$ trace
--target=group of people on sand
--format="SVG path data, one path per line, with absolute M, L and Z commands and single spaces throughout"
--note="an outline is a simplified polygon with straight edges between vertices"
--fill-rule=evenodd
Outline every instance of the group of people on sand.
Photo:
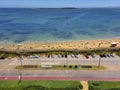
M 27 44 L 28 43 L 24 44 L 25 43 L 21 44 L 17 44 L 9 45 L 0 46 L 0 49 L 3 50 L 14 50 L 12 51 L 17 50 L 29 50 L 27 51 L 32 50 L 48 50 L 61 49 L 65 49 L 69 50 L 67 49 L 72 49 L 76 50 L 74 49 L 81 50 L 91 49 L 102 48 L 110 48 L 112 46 L 117 47 L 115 46 L 120 47 L 120 39 L 114 39 L 116 40 L 112 39 L 114 40 L 98 40 L 84 41 L 67 42 L 59 43 L 51 43 L 47 44 L 49 43 L 44 44 L 46 43 L 42 44 L 38 43 L 30 44 L 31 43 Z

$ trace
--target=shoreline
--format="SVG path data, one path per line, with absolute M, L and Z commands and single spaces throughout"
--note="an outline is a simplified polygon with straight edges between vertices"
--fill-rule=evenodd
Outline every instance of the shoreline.
M 110 37 L 106 38 L 98 38 L 92 39 L 94 38 L 86 39 L 82 39 L 68 40 L 56 40 L 44 41 L 45 42 L 41 41 L 36 41 L 38 40 L 34 41 L 25 41 L 17 43 L 10 41 L 4 41 L 0 42 L 0 45 L 4 45 L 9 44 L 9 45 L 16 44 L 20 44 L 18 43 L 23 44 L 45 44 L 58 43 L 64 43 L 75 42 L 88 41 L 95 41 L 104 40 L 102 41 L 106 40 L 110 40 L 111 38 L 111 40 L 120 39 L 120 37 L 116 37 L 108 38 Z

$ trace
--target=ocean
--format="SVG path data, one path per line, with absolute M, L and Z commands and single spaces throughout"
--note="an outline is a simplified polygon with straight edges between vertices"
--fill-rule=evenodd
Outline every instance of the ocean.
M 89 8 L 69 9 L 53 9 L 45 8 L 47 9 L 33 8 L 0 8 L 0 43 L 15 43 L 34 42 L 55 42 L 68 41 L 81 40 L 100 39 L 104 39 L 120 37 L 120 8 Z

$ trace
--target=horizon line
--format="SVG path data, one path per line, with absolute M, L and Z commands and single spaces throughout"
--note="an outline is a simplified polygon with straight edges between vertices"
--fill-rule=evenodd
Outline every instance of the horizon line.
M 31 8 L 35 9 L 33 8 L 44 9 L 48 9 L 46 8 L 54 9 L 58 9 L 56 8 L 61 9 L 59 8 L 64 9 L 68 9 L 66 8 L 70 9 L 74 9 L 87 8 L 120 8 L 120 6 L 106 6 L 102 7 L 0 7 L 1 8 Z

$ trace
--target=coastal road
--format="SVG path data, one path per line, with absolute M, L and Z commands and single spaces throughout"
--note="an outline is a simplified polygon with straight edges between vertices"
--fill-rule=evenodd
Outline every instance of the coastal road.
M 77 65 L 86 64 L 87 65 L 88 64 L 97 65 L 99 60 L 100 59 L 102 65 L 109 65 L 107 64 L 114 65 L 120 65 L 120 58 L 118 57 L 114 57 L 116 58 L 101 58 L 102 59 L 99 58 L 88 58 L 90 59 L 82 58 L 46 58 L 32 59 L 23 59 L 22 61 L 23 65 L 30 65 L 28 64 L 33 65 L 38 65 L 44 63 L 48 63 L 49 64 L 50 62 L 51 66 L 53 63 L 53 65 L 57 64 L 62 65 L 68 64 L 69 65 Z M 3 61 L 3 63 L 9 63 L 9 65 L 20 65 L 20 60 L 5 60 L 7 61 Z M 1 60 L 0 65 L 2 62 Z
M 91 70 L 17 70 L 13 68 L 17 65 L 20 65 L 20 61 L 18 60 L 0 60 L 0 80 L 2 80 L 5 78 L 3 77 L 8 77 L 8 79 L 17 79 L 18 76 L 21 72 L 23 76 L 24 81 L 29 79 L 34 80 L 66 80 L 100 80 L 105 81 L 103 80 L 112 81 L 120 81 L 120 58 L 116 57 L 114 58 L 102 58 L 101 61 L 101 65 L 105 66 L 108 69 L 104 70 L 98 70 L 100 71 Z M 92 58 L 88 59 L 82 58 L 78 59 L 68 58 L 69 59 L 64 58 L 58 59 L 60 58 L 50 58 L 52 59 L 44 58 L 40 58 L 38 59 L 30 59 L 32 60 L 26 59 L 22 60 L 22 62 L 24 65 L 33 64 L 38 65 L 42 63 L 59 64 L 67 64 L 84 65 L 98 65 L 99 58 Z
M 15 78 L 12 80 L 16 79 L 14 80 L 18 79 L 19 74 L 22 73 L 22 76 L 24 80 L 48 80 L 46 79 L 51 80 L 96 80 L 105 81 L 103 80 L 112 81 L 120 81 L 120 72 L 114 71 L 98 71 L 100 72 L 96 71 L 87 71 L 75 70 L 77 71 L 73 70 L 68 71 L 70 70 L 37 70 L 33 71 L 29 70 L 30 71 L 26 70 L 28 71 L 23 70 L 21 71 L 14 70 L 16 71 L 7 71 L 6 74 L 0 74 L 0 80 L 2 80 L 5 78 L 3 77 L 11 78 Z

